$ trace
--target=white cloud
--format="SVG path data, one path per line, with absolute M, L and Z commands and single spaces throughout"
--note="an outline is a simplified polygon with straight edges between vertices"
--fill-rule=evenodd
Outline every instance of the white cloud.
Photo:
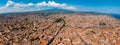
M 37 6 L 46 6 L 48 4 L 44 1 L 42 2 L 37 4 Z
M 0 6 L 0 11 L 1 13 L 12 12 L 19 12 L 30 11 L 34 11 L 43 10 L 45 8 L 42 8 L 46 6 L 49 7 L 55 7 L 59 8 L 72 10 L 76 10 L 76 8 L 71 6 L 66 5 L 68 4 L 63 4 L 57 3 L 53 1 L 46 2 L 44 1 L 36 4 L 30 3 L 26 4 L 22 3 L 16 3 L 10 0 L 8 0 L 7 4 L 5 6 L 1 7 Z

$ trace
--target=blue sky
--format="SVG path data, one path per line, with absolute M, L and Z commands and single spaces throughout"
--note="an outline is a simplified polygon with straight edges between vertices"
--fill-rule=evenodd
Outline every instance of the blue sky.
M 47 9 L 46 7 L 45 9 L 46 6 L 51 7 L 55 7 L 65 9 L 75 10 L 80 11 L 87 11 L 98 12 L 107 13 L 111 13 L 120 14 L 120 0 L 0 0 L 0 13 L 14 12 L 18 12 L 31 11 L 35 11 Z

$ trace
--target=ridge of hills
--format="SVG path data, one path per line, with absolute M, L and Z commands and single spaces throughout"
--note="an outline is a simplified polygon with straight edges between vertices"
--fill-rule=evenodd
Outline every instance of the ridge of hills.
M 105 14 L 107 13 L 102 13 L 94 12 L 90 12 L 78 11 L 65 9 L 57 8 L 52 8 L 50 9 L 42 10 L 38 11 L 34 11 L 22 12 L 13 12 L 5 13 L 1 13 L 1 15 L 13 15 L 18 14 L 16 15 L 26 14 L 27 15 L 32 14 L 45 13 L 53 13 L 51 14 L 58 13 L 74 13 L 87 14 Z

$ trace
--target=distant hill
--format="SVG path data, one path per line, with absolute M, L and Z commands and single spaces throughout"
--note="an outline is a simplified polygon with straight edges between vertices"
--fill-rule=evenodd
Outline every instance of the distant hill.
M 120 19 L 120 14 L 109 14 L 96 12 L 90 12 L 78 11 L 71 10 L 58 8 L 51 8 L 49 9 L 37 11 L 33 11 L 25 12 L 17 12 L 5 13 L 0 14 L 1 15 L 5 15 L 3 16 L 8 15 L 44 15 L 44 16 L 53 14 L 64 13 L 77 13 L 82 15 L 86 14 L 99 15 L 108 15 L 118 19 Z
M 57 8 L 51 8 L 53 9 L 42 10 L 37 12 L 59 12 L 57 13 L 63 12 L 70 13 L 75 12 L 77 11 L 65 9 Z
M 41 14 L 41 13 L 45 14 L 46 13 L 50 14 L 61 13 L 74 13 L 78 11 L 69 10 L 67 9 L 55 8 L 51 8 L 49 9 L 37 11 L 33 11 L 25 12 L 17 12 L 5 13 L 0 14 L 3 15 L 29 15 L 33 14 L 33 15 L 37 14 Z

